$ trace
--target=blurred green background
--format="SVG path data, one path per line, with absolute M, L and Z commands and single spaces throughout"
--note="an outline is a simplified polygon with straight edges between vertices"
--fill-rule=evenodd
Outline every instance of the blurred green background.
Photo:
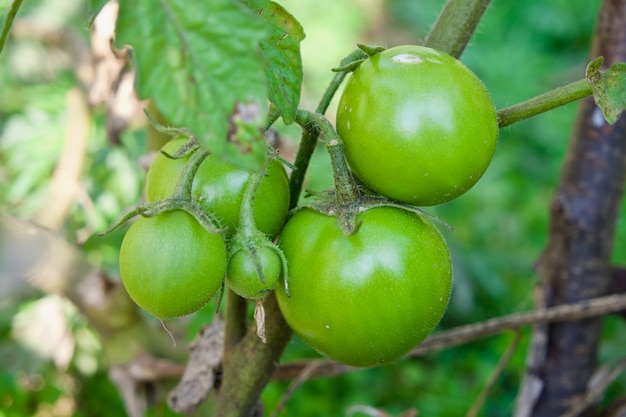
M 428 210 L 452 226 L 453 230 L 442 228 L 453 252 L 455 282 L 450 308 L 440 326 L 444 329 L 531 308 L 535 278 L 533 267 L 547 241 L 549 207 L 570 137 L 578 105 L 572 104 L 502 130 L 494 161 L 481 181 L 464 197 Z M 57 298 L 35 293 L 24 295 L 0 294 L 0 417 L 35 416 L 124 416 L 122 400 L 107 376 L 107 364 L 97 335 L 73 306 Z M 0 58 L 0 212 L 30 220 L 40 216 L 50 198 L 51 177 L 62 150 L 68 126 L 68 92 L 77 86 L 76 63 L 61 42 L 17 30 Z M 485 82 L 498 108 L 509 106 L 566 83 L 583 77 L 600 1 L 530 0 L 515 2 L 496 0 L 490 7 L 461 59 Z M 463 416 L 471 406 L 512 339 L 512 334 L 504 334 L 416 359 L 336 377 L 308 380 L 285 405 L 284 416 L 323 416 L 366 415 L 351 407 L 362 405 L 383 409 L 394 416 L 414 407 L 423 416 Z M 308 36 L 302 44 L 305 78 L 301 108 L 313 109 L 333 75 L 330 70 L 360 42 L 388 46 L 421 42 L 444 4 L 443 0 L 286 0 L 279 2 L 301 22 Z M 147 149 L 145 124 L 139 123 L 122 132 L 120 146 L 107 143 L 103 109 L 96 108 L 77 200 L 60 233 L 86 253 L 90 261 L 117 279 L 117 252 L 122 234 L 101 238 L 93 237 L 141 199 L 144 173 L 140 163 Z M 87 41 L 87 3 L 79 0 L 30 0 L 20 12 L 21 23 L 57 31 L 68 28 Z M 521 344 L 488 399 L 481 416 L 510 416 L 524 366 L 529 331 L 525 329 Z M 55 349 L 42 349 L 32 343 L 32 328 L 42 310 L 63 316 L 65 325 Z M 606 318 L 600 361 L 614 362 L 626 342 L 626 327 L 622 321 Z M 331 183 L 329 162 L 322 148 L 314 155 L 308 189 L 326 189 Z M 626 216 L 622 209 L 614 252 L 615 263 L 626 263 Z M 272 383 L 262 397 L 269 414 L 286 390 L 288 383 Z M 295 337 L 288 347 L 284 360 L 318 356 Z M 286 155 L 297 146 L 298 129 L 279 125 Z M 188 339 L 214 313 L 211 304 L 191 319 Z M 610 388 L 612 397 L 626 390 L 626 376 L 622 375 Z M 172 415 L 161 401 L 150 407 L 151 416 Z M 334 119 L 334 104 L 327 115 Z

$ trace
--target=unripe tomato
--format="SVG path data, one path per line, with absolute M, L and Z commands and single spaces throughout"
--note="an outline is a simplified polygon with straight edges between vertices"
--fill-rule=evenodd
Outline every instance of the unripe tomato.
M 264 276 L 264 282 L 262 282 L 255 266 L 250 249 L 243 248 L 235 253 L 229 261 L 226 281 L 229 287 L 237 294 L 242 297 L 250 299 L 259 299 L 264 297 L 275 288 L 282 272 L 281 261 L 278 255 L 275 251 L 268 247 L 263 246 L 256 249 Z
M 498 123 L 495 108 L 489 93 L 481 81 L 458 60 L 444 53 L 423 46 L 399 46 L 384 51 L 367 59 L 352 74 L 340 99 L 337 116 L 337 131 L 345 143 L 346 158 L 353 172 L 366 184 L 375 191 L 392 199 L 419 206 L 435 205 L 454 199 L 469 190 L 480 178 L 488 167 L 495 150 L 498 134 Z
M 225 275 L 227 254 L 223 236 L 206 231 L 190 214 L 180 210 L 175 210 L 147 218 L 140 218 L 130 227 L 123 240 L 120 251 L 120 270 L 123 283 L 131 298 L 143 309 L 161 319 L 173 318 L 190 314 L 201 308 L 212 298 L 220 287 Z
M 288 324 L 307 344 L 333 359 L 354 366 L 369 366 L 387 363 L 403 356 L 424 339 L 437 325 L 446 309 L 451 291 L 451 262 L 447 245 L 439 232 L 431 223 L 414 213 L 391 207 L 371 208 L 357 216 L 360 226 L 353 235 L 345 236 L 337 224 L 337 219 L 306 208 L 300 210 L 290 218 L 281 233 L 279 245 L 283 251 L 289 266 L 289 297 L 285 292 L 284 286 L 279 284 L 275 290 L 280 308 Z
M 210 154 L 200 166 L 193 181 L 192 198 L 196 199 L 206 211 L 213 213 L 228 229 L 227 233 L 233 234 L 239 225 L 239 215 L 245 189 L 251 173 L 221 160 Z M 275 236 L 280 230 L 286 218 L 289 206 L 289 187 L 287 174 L 281 162 L 275 159 L 269 166 L 267 175 L 260 185 L 253 206 L 254 218 L 258 229 L 270 236 Z M 170 159 L 159 153 L 155 158 L 148 172 L 146 182 L 146 198 L 148 202 L 165 199 L 171 196 L 185 163 L 190 157 L 174 160 Z M 167 154 L 174 154 L 187 139 L 180 137 L 170 141 L 162 148 Z

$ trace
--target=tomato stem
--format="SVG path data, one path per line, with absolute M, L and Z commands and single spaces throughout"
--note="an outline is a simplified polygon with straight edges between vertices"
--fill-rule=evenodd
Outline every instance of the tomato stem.
M 434 25 L 427 36 L 424 45 L 444 52 L 456 58 L 460 57 L 468 42 L 474 33 L 479 22 L 492 0 L 448 0 Z
M 234 348 L 241 340 L 245 336 L 247 329 L 247 300 L 239 296 L 229 288 L 226 288 L 227 294 L 225 317 L 225 334 L 223 358 L 226 367 L 229 358 Z
M 315 149 L 320 131 L 310 126 L 299 124 L 303 129 L 302 136 L 294 164 L 296 168 L 293 171 L 290 178 L 291 209 L 297 205 L 311 157 Z M 344 71 L 336 73 L 326 90 L 315 111 L 315 113 L 322 115 L 326 112 L 333 98 L 342 82 L 349 73 Z M 340 65 L 344 66 L 364 59 L 368 56 L 360 49 L 356 49 L 340 61 Z
M 199 147 L 196 151 L 194 151 L 190 159 L 185 165 L 179 178 L 171 198 L 176 199 L 183 199 L 192 200 L 192 187 L 194 178 L 200 166 L 209 154 L 209 152 L 203 148 Z
M 296 114 L 296 122 L 306 129 L 316 129 L 323 140 L 330 157 L 332 166 L 337 201 L 339 205 L 346 205 L 358 201 L 361 197 L 356 183 L 348 167 L 344 154 L 344 145 L 343 141 L 334 129 L 330 123 L 323 115 L 302 110 L 299 110 Z
M 497 111 L 498 117 L 499 127 L 502 128 L 523 120 L 527 119 L 539 114 L 580 99 L 593 95 L 593 90 L 591 85 L 587 79 L 582 79 L 565 85 L 525 101 Z

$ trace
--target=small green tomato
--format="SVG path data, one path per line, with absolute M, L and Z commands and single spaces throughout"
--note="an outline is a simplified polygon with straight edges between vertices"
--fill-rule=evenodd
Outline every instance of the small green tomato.
M 242 297 L 250 299 L 259 299 L 264 297 L 275 288 L 278 281 L 279 281 L 282 269 L 280 256 L 272 248 L 265 246 L 261 246 L 255 250 L 264 276 L 262 281 L 254 262 L 253 256 L 249 249 L 244 248 L 236 252 L 229 261 L 226 281 L 229 287 L 237 294 Z

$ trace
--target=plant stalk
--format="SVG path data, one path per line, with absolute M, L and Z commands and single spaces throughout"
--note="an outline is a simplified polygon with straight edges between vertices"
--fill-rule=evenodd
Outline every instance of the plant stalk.
M 497 111 L 499 127 L 502 128 L 532 117 L 539 114 L 592 95 L 593 91 L 591 85 L 585 78 L 555 89 L 528 100 L 506 108 Z
M 476 29 L 479 22 L 489 5 L 491 0 L 448 0 L 437 20 L 428 34 L 424 44 L 429 47 L 445 52 L 452 56 L 459 58 Z
M 317 130 L 308 128 L 302 125 L 303 131 L 299 147 L 294 164 L 298 168 L 292 172 L 290 180 L 291 208 L 293 208 L 297 205 L 304 181 L 309 162 L 317 144 L 319 133 Z M 340 85 L 348 74 L 346 71 L 336 73 L 315 110 L 315 113 L 323 115 L 327 110 Z M 342 66 L 355 61 L 362 59 L 364 54 L 362 50 L 357 48 L 341 61 Z
M 296 122 L 304 128 L 309 130 L 316 129 L 317 135 L 321 135 L 328 151 L 331 161 L 335 186 L 336 196 L 339 204 L 345 204 L 354 202 L 358 200 L 360 195 L 357 185 L 348 167 L 344 154 L 344 145 L 343 141 L 336 132 L 330 123 L 323 115 L 302 110 L 299 110 L 296 114 Z

